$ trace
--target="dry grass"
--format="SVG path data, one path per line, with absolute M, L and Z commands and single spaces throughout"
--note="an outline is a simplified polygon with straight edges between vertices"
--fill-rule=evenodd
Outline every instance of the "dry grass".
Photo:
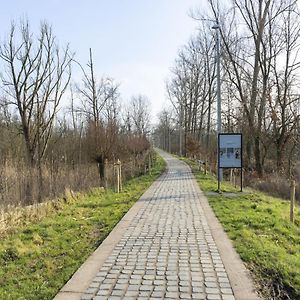
M 247 185 L 258 190 L 266 193 L 273 196 L 282 198 L 288 200 L 290 197 L 290 180 L 286 177 L 288 176 L 284 176 L 274 173 L 275 174 L 265 176 L 265 177 L 261 179 L 257 178 L 248 180 Z M 296 201 L 297 199 L 299 202 L 300 190 L 299 180 L 296 180 Z
M 64 197 L 51 200 L 26 206 L 7 206 L 5 210 L 0 210 L 0 234 L 6 233 L 19 227 L 31 223 L 32 221 L 36 222 L 42 219 L 50 213 L 59 210 L 64 204 L 68 203 L 72 203 L 76 201 L 80 195 L 79 193 L 75 193 L 69 189 L 65 189 Z
M 24 165 L 11 163 L 0 167 L 0 207 L 5 210 L 12 207 L 25 206 L 36 203 L 38 198 L 38 194 L 40 187 L 36 170 L 29 168 Z M 60 196 L 64 194 L 66 188 L 67 188 L 77 191 L 90 188 L 99 185 L 99 181 L 97 173 L 97 166 L 90 164 L 91 165 L 73 166 L 63 165 L 56 167 L 44 165 L 43 168 L 43 183 L 41 189 L 41 193 L 43 196 L 42 200 L 52 199 Z
M 39 221 L 50 213 L 59 209 L 66 203 L 71 203 L 77 199 L 79 195 L 79 191 L 87 191 L 100 186 L 100 181 L 97 164 L 71 166 L 63 165 L 55 169 L 50 166 L 44 166 L 43 171 L 43 185 L 42 190 L 43 198 L 41 203 L 37 203 L 38 189 L 39 189 L 36 171 L 27 169 L 23 166 L 18 165 L 18 169 L 14 164 L 8 164 L 0 167 L 0 195 L 1 199 L 0 208 L 0 234 L 10 231 L 18 227 L 33 221 Z M 122 176 L 123 182 L 127 180 L 145 173 L 147 160 L 146 154 L 137 159 L 126 162 L 122 164 Z M 110 162 L 107 167 L 108 187 L 114 188 L 116 182 L 116 163 Z
M 107 190 L 96 188 L 82 195 L 74 194 L 70 190 L 66 191 L 65 199 L 58 200 L 48 204 L 42 204 L 30 210 L 40 218 L 40 213 L 45 213 L 45 205 L 53 211 L 39 221 L 34 220 L 16 228 L 8 233 L 1 235 L 0 252 L 0 299 L 7 300 L 20 300 L 24 299 L 39 300 L 53 299 L 59 290 L 86 259 L 99 245 L 124 215 L 150 185 L 163 171 L 165 164 L 162 159 L 158 158 L 150 174 L 134 178 L 124 183 L 122 193 L 117 194 L 112 188 Z M 29 208 L 17 209 L 27 213 Z M 67 200 L 74 203 L 65 203 Z
M 101 183 L 98 170 L 97 163 L 81 164 L 76 164 L 70 165 L 62 163 L 48 163 L 42 166 L 42 186 L 40 183 L 38 175 L 36 170 L 31 168 L 24 164 L 6 160 L 5 164 L 0 165 L 0 211 L 7 211 L 12 209 L 12 207 L 21 207 L 35 204 L 38 202 L 43 202 L 52 199 L 64 196 L 66 189 L 71 190 L 75 192 L 87 190 L 96 187 L 101 187 Z M 145 165 L 147 162 L 146 152 L 145 154 L 137 158 L 122 163 L 122 175 L 123 181 L 140 175 L 145 173 Z M 116 167 L 114 162 L 109 162 L 107 168 L 107 175 L 108 187 L 114 187 L 116 183 Z M 40 193 L 43 198 L 38 201 Z

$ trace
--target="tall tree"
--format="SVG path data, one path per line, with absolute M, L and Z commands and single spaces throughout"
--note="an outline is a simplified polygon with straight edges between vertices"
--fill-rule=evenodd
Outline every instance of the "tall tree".
M 131 113 L 131 118 L 133 122 L 133 129 L 136 135 L 143 137 L 142 136 L 146 137 L 150 132 L 150 103 L 147 97 L 143 95 L 138 95 L 132 97 L 130 102 L 129 105 Z
M 39 35 L 35 36 L 30 30 L 28 21 L 21 21 L 19 32 L 14 24 L 11 25 L 10 33 L 8 39 L 0 48 L 0 57 L 5 65 L 6 73 L 2 75 L 2 81 L 7 95 L 5 105 L 16 107 L 19 116 L 22 132 L 26 147 L 28 161 L 32 167 L 37 167 L 40 181 L 40 186 L 42 186 L 42 171 L 41 166 L 50 139 L 53 131 L 53 126 L 60 102 L 70 81 L 72 53 L 70 51 L 68 46 L 63 50 L 59 48 L 51 27 L 46 23 L 42 23 L 40 27 Z

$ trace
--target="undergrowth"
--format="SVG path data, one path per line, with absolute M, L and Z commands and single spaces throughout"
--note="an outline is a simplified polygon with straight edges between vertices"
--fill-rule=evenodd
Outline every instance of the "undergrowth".
M 33 300 L 52 299 L 78 268 L 86 259 L 101 243 L 132 205 L 139 199 L 141 195 L 162 172 L 165 166 L 164 162 L 159 156 L 150 175 L 146 175 L 132 179 L 125 183 L 122 193 L 117 194 L 112 190 L 95 189 L 85 195 L 80 195 L 77 200 L 72 203 L 61 202 L 59 207 L 42 219 L 22 225 L 12 231 L 1 236 L 0 249 L 0 299 L 11 300 Z

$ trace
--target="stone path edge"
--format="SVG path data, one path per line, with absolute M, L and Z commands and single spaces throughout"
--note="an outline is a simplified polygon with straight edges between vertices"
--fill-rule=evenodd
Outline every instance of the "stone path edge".
M 100 245 L 79 268 L 53 299 L 54 300 L 80 300 L 81 296 L 89 286 L 89 285 L 93 280 L 105 261 L 111 253 L 123 235 L 133 219 L 143 204 L 143 200 L 149 198 L 149 194 L 151 194 L 153 189 L 155 189 L 159 182 L 167 173 L 168 168 L 166 165 L 166 170 L 158 177 L 144 193 L 134 205 L 128 211 Z
M 222 260 L 230 282 L 236 300 L 259 300 L 260 298 L 257 293 L 255 289 L 251 275 L 248 269 L 246 269 L 245 265 L 236 251 L 231 241 L 225 232 L 223 227 L 217 218 L 210 205 L 206 196 L 200 188 L 195 178 L 196 187 L 199 193 L 200 198 L 202 202 L 202 207 L 204 211 L 211 233 L 219 251 Z

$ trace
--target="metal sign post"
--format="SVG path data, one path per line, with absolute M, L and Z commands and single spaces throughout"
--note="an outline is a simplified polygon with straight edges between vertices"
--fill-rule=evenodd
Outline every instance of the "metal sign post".
M 220 65 L 220 26 L 218 22 L 218 20 L 217 19 L 212 29 L 216 30 L 216 53 L 217 83 L 217 132 L 219 135 L 222 131 L 221 112 L 221 86 Z M 223 177 L 223 170 L 220 168 L 218 163 L 217 177 L 218 175 L 218 191 L 220 191 L 220 181 L 222 181 Z M 218 153 L 218 157 L 219 159 L 219 155 Z
M 219 133 L 218 138 L 218 169 L 231 168 L 239 168 L 241 176 L 241 193 L 243 188 L 243 174 L 242 170 L 243 166 L 242 140 L 242 133 Z M 218 171 L 218 190 L 220 193 L 220 177 Z

